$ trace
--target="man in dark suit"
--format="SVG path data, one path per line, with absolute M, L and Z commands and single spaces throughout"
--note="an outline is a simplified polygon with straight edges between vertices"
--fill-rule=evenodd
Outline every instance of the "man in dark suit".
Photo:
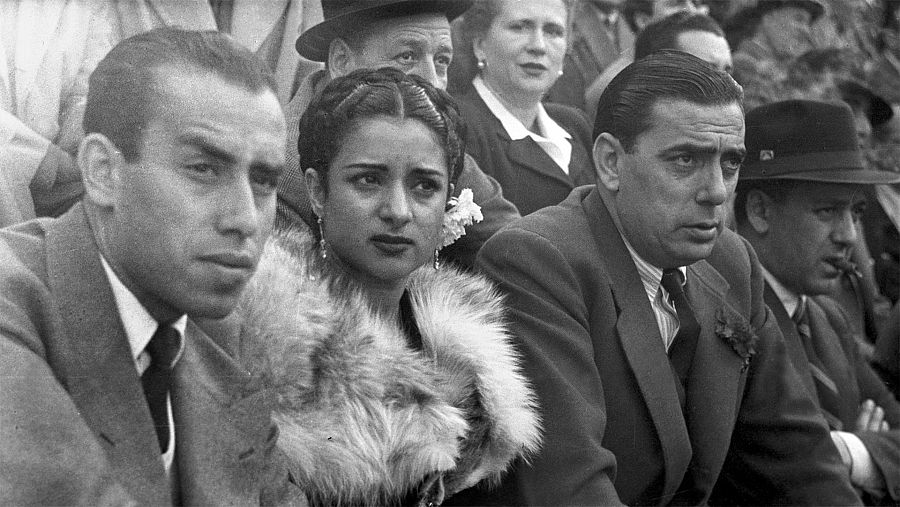
M 748 113 L 746 143 L 749 155 L 737 188 L 735 216 L 740 234 L 746 238 L 758 253 L 766 283 L 764 299 L 773 312 L 785 338 L 792 363 L 802 375 L 806 388 L 818 401 L 854 485 L 873 501 L 900 500 L 900 405 L 859 352 L 853 329 L 845 311 L 826 295 L 832 293 L 858 239 L 858 224 L 866 204 L 865 185 L 900 181 L 900 174 L 866 168 L 858 145 L 853 112 L 844 104 L 791 100 L 761 106 Z
M 504 502 L 539 505 L 696 504 L 739 501 L 748 504 L 858 504 L 823 420 L 787 358 L 781 333 L 762 301 L 763 278 L 753 249 L 724 227 L 724 203 L 734 188 L 745 149 L 740 87 L 725 73 L 686 53 L 664 50 L 631 64 L 612 81 L 599 102 L 593 153 L 599 185 L 576 188 L 565 202 L 523 218 L 490 239 L 479 254 L 478 264 L 508 295 L 510 320 L 542 408 L 545 436 L 542 453 L 516 468 L 502 490 Z
M 286 108 L 288 128 L 286 169 L 278 184 L 278 225 L 306 226 L 315 227 L 317 218 L 312 211 L 304 177 L 304 169 L 298 159 L 297 144 L 299 119 L 314 96 L 334 78 L 346 75 L 355 70 L 390 67 L 424 78 L 437 88 L 446 89 L 448 82 L 447 70 L 453 55 L 450 22 L 472 5 L 470 0 L 322 0 L 324 20 L 299 36 L 296 46 L 300 55 L 312 61 L 325 62 L 326 68 L 307 76 Z M 468 227 L 465 235 L 452 245 L 441 251 L 442 257 L 464 267 L 471 267 L 478 251 L 486 240 L 499 229 L 520 216 L 515 206 L 504 197 L 499 183 L 484 173 L 472 157 L 466 155 L 464 168 L 456 184 L 455 195 L 465 188 L 472 189 L 475 201 L 480 207 L 485 220 Z
M 306 501 L 291 483 L 274 447 L 277 434 L 268 414 L 241 409 L 252 405 L 240 395 L 249 375 L 233 358 L 239 347 L 227 322 L 215 323 L 222 332 L 203 333 L 193 319 L 227 317 L 254 270 L 275 214 L 275 183 L 283 165 L 284 120 L 270 77 L 252 53 L 218 33 L 160 29 L 127 39 L 113 49 L 91 75 L 84 122 L 86 135 L 77 155 L 86 191 L 83 201 L 60 218 L 29 221 L 0 231 L 0 447 L 0 504 L 9 505 L 216 505 Z

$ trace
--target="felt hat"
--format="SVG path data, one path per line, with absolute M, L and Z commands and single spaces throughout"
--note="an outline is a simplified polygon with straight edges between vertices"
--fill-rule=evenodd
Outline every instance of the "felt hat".
M 323 21 L 302 33 L 298 38 L 295 46 L 299 54 L 309 60 L 323 62 L 327 59 L 330 42 L 343 34 L 351 33 L 365 23 L 381 19 L 406 16 L 429 12 L 444 13 L 450 22 L 467 10 L 472 5 L 472 0 L 322 0 Z
M 894 115 L 891 105 L 886 100 L 875 93 L 867 86 L 856 79 L 848 78 L 838 82 L 837 86 L 843 99 L 849 103 L 857 103 L 861 105 L 865 108 L 870 123 L 874 128 L 889 121 Z
M 769 11 L 786 6 L 795 6 L 807 10 L 810 14 L 813 22 L 820 18 L 825 12 L 825 8 L 823 4 L 820 0 L 756 0 L 749 3 L 736 12 L 731 20 L 740 20 L 746 22 L 760 18 Z
M 900 173 L 871 169 L 866 166 L 858 142 L 853 113 L 848 104 L 803 100 L 788 100 L 764 105 L 756 108 L 747 113 L 745 120 L 746 127 L 745 142 L 747 153 L 740 175 L 740 180 L 786 179 L 841 183 L 879 184 L 900 182 Z

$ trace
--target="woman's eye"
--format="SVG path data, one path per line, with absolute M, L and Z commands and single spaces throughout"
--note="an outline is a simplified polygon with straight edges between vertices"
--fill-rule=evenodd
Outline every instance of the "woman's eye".
M 441 184 L 432 180 L 422 180 L 417 184 L 416 188 L 421 191 L 426 193 L 431 194 L 438 192 L 441 188 Z

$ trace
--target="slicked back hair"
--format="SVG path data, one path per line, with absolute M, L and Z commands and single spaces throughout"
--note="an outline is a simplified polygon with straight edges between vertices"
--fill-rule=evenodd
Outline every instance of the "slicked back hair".
M 190 31 L 176 28 L 164 27 L 139 34 L 122 41 L 113 48 L 98 65 L 91 75 L 83 123 L 85 133 L 99 132 L 113 142 L 129 163 L 137 160 L 140 154 L 141 134 L 150 121 L 165 91 L 160 88 L 159 72 L 163 66 L 185 67 L 213 73 L 224 80 L 253 92 L 276 91 L 275 81 L 267 67 L 248 49 L 235 42 L 230 36 L 214 31 Z
M 684 101 L 703 106 L 709 106 L 737 104 L 742 107 L 743 93 L 741 88 L 727 72 L 718 70 L 706 62 L 685 52 L 673 50 L 662 50 L 654 53 L 629 65 L 612 80 L 599 99 L 593 134 L 594 139 L 606 132 L 616 137 L 626 151 L 630 153 L 638 135 L 652 128 L 653 108 L 658 102 L 666 100 Z
M 465 127 L 455 103 L 448 93 L 434 87 L 424 79 L 415 75 L 408 75 L 394 68 L 360 69 L 331 81 L 312 102 L 301 117 L 299 123 L 298 151 L 301 169 L 313 168 L 317 171 L 326 192 L 329 166 L 338 153 L 346 137 L 361 120 L 376 117 L 385 117 L 401 119 L 413 119 L 419 121 L 435 133 L 444 152 L 451 183 L 455 184 L 463 168 L 465 148 Z
M 706 15 L 681 11 L 649 25 L 639 34 L 635 42 L 635 60 L 640 59 L 654 52 L 666 49 L 681 49 L 678 44 L 678 36 L 683 33 L 695 31 L 711 33 L 725 39 L 725 33 L 715 20 Z

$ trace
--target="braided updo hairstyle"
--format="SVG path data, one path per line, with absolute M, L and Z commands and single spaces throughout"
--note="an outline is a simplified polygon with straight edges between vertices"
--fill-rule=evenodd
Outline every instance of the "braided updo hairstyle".
M 331 81 L 311 103 L 299 121 L 299 137 L 297 145 L 301 169 L 313 168 L 317 171 L 326 193 L 330 163 L 337 154 L 348 133 L 362 120 L 378 116 L 383 116 L 401 119 L 414 119 L 420 121 L 436 134 L 444 151 L 451 184 L 455 184 L 462 170 L 465 150 L 465 127 L 455 103 L 447 93 L 434 87 L 422 78 L 390 68 L 376 70 L 357 70 Z

